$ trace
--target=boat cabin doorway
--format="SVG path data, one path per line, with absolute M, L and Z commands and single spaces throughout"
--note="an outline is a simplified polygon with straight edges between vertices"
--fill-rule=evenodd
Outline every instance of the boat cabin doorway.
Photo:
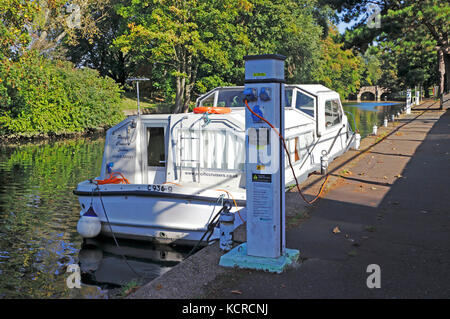
M 146 138 L 146 166 L 148 173 L 148 178 L 147 180 L 148 184 L 163 184 L 166 180 L 166 167 L 167 159 L 166 136 L 166 131 L 167 125 L 157 124 L 149 124 L 145 126 Z

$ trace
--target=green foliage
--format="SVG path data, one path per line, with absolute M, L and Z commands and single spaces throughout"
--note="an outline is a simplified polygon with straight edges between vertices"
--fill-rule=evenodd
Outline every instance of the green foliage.
M 163 66 L 167 73 L 173 80 L 175 95 L 175 112 L 187 110 L 200 67 L 211 70 L 216 68 L 231 69 L 233 60 L 229 57 L 233 52 L 232 48 L 238 47 L 247 41 L 242 25 L 236 23 L 240 15 L 251 7 L 248 1 L 226 1 L 188 0 L 184 1 L 168 0 L 156 1 L 152 3 L 137 0 L 127 4 L 118 5 L 118 11 L 121 16 L 129 21 L 129 30 L 115 40 L 115 45 L 121 49 L 124 54 L 132 54 L 134 62 L 139 63 L 145 62 L 159 67 Z
M 369 86 L 378 85 L 378 82 L 382 76 L 383 72 L 381 68 L 382 62 L 378 54 L 378 47 L 372 46 L 366 51 L 362 57 L 364 63 L 362 71 L 361 86 Z
M 420 84 L 426 88 L 437 83 L 437 65 L 436 50 L 442 50 L 448 57 L 450 53 L 449 30 L 450 2 L 440 0 L 401 0 L 378 1 L 362 0 L 334 0 L 329 2 L 332 7 L 340 11 L 346 23 L 355 18 L 360 19 L 356 26 L 344 35 L 344 39 L 347 48 L 352 48 L 364 53 L 376 41 L 380 51 L 379 57 L 382 63 L 383 72 L 379 80 L 379 84 L 395 89 L 402 89 Z M 361 13 L 366 6 L 375 3 L 381 8 L 381 28 L 369 28 L 366 23 L 368 16 Z M 445 67 L 450 70 L 450 58 L 444 60 Z M 447 82 L 450 83 L 450 77 L 447 71 Z M 444 66 L 441 66 L 441 72 L 443 72 Z
M 120 15 L 129 22 L 129 30 L 115 40 L 115 45 L 121 49 L 124 54 L 131 55 L 134 62 L 152 65 L 152 74 L 162 73 L 166 70 L 164 79 L 171 78 L 173 91 L 166 90 L 165 95 L 170 92 L 174 100 L 176 111 L 184 111 L 193 97 L 217 86 L 233 84 L 238 85 L 243 83 L 244 66 L 243 57 L 248 54 L 278 53 L 287 56 L 286 65 L 286 76 L 289 83 L 310 82 L 314 77 L 315 71 L 320 62 L 324 20 L 331 12 L 317 6 L 317 1 L 255 0 L 234 1 L 230 0 L 212 1 L 172 1 L 167 0 L 151 3 L 144 1 L 134 1 L 117 6 Z M 159 83 L 159 79 L 154 80 Z
M 32 40 L 26 27 L 34 18 L 34 17 L 39 10 L 39 6 L 37 2 L 33 1 L 19 0 L 0 0 L 0 59 L 5 58 L 11 58 L 15 57 L 23 51 Z
M 1 61 L 0 70 L 0 133 L 4 134 L 17 133 L 57 133 L 82 131 L 90 128 L 113 125 L 123 118 L 119 108 L 121 90 L 112 79 L 99 77 L 98 72 L 90 69 L 75 69 L 70 62 L 52 61 L 31 52 L 20 57 L 17 62 L 6 60 Z
M 324 38 L 321 49 L 320 64 L 317 69 L 313 72 L 313 78 L 314 82 L 318 82 L 336 91 L 340 94 L 342 99 L 344 99 L 351 93 L 355 93 L 360 85 L 360 75 L 362 64 L 361 59 L 354 55 L 353 51 L 349 49 L 345 50 L 342 43 L 336 42 L 337 31 L 330 28 L 329 35 L 325 40 Z

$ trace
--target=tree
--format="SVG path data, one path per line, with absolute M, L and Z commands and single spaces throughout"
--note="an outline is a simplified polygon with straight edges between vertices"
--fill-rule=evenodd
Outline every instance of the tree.
M 449 41 L 450 21 L 450 3 L 445 1 L 433 0 L 413 1 L 395 1 L 396 8 L 389 10 L 388 17 L 392 19 L 401 19 L 405 24 L 404 30 L 410 33 L 420 29 L 427 31 L 428 35 L 434 40 L 439 60 L 439 86 L 441 95 L 442 93 L 450 90 L 450 45 Z
M 361 80 L 361 86 L 369 86 L 378 85 L 378 81 L 381 79 L 383 72 L 381 68 L 382 62 L 379 55 L 379 49 L 375 46 L 371 46 L 362 56 L 363 62 L 363 66 Z
M 27 47 L 31 40 L 31 38 L 27 27 L 33 20 L 39 9 L 38 2 L 17 0 L 0 0 L 0 59 L 7 58 L 14 58 L 20 55 Z
M 65 56 L 79 67 L 88 67 L 98 70 L 101 76 L 109 76 L 119 83 L 125 86 L 127 77 L 134 71 L 135 64 L 130 61 L 129 57 L 116 47 L 114 46 L 114 42 L 127 28 L 125 20 L 116 12 L 115 6 L 122 2 L 119 0 L 111 0 L 108 5 L 100 10 L 96 7 L 92 7 L 90 14 L 95 23 L 96 33 L 92 35 L 83 33 L 82 30 L 76 30 L 74 36 L 77 41 L 67 41 L 65 44 Z
M 125 53 L 135 54 L 136 60 L 144 60 L 151 64 L 162 64 L 168 69 L 175 80 L 176 91 L 174 112 L 184 112 L 188 110 L 189 104 L 201 61 L 205 61 L 225 67 L 229 66 L 229 54 L 226 49 L 223 39 L 233 39 L 233 42 L 247 42 L 246 35 L 240 32 L 239 27 L 235 25 L 236 20 L 242 12 L 250 8 L 250 4 L 246 0 L 236 1 L 230 1 L 184 0 L 161 0 L 150 4 L 146 1 L 135 0 L 128 6 L 122 5 L 118 12 L 129 21 L 129 31 L 117 39 L 114 43 Z
M 73 44 L 77 44 L 77 36 L 81 35 L 85 38 L 91 40 L 98 30 L 95 24 L 100 20 L 105 19 L 103 14 L 95 16 L 90 13 L 95 12 L 102 12 L 110 0 L 94 1 L 96 0 L 42 0 L 36 1 L 14 0 L 0 0 L 0 54 L 4 57 L 9 57 L 16 58 L 24 52 L 33 50 L 43 54 L 50 54 L 57 46 L 61 44 L 63 39 Z
M 322 43 L 319 67 L 315 70 L 313 80 L 335 90 L 345 99 L 350 93 L 354 93 L 359 89 L 360 83 L 361 70 L 363 62 L 359 57 L 355 56 L 352 50 L 343 48 L 343 43 L 337 42 L 337 31 L 330 27 L 329 35 Z
M 56 47 L 60 45 L 63 39 L 73 45 L 78 44 L 77 40 L 80 36 L 91 41 L 98 32 L 97 23 L 106 17 L 105 11 L 109 3 L 109 0 L 103 0 L 99 1 L 93 0 L 40 0 L 38 12 L 32 22 L 27 26 L 32 38 L 29 49 L 35 50 L 41 53 L 50 54 Z M 94 12 L 99 14 L 93 15 Z
M 251 11 L 246 14 L 245 20 L 246 32 L 249 36 L 251 43 L 249 49 L 249 54 L 259 54 L 275 52 L 286 56 L 286 80 L 291 83 L 303 83 L 309 81 L 313 78 L 313 73 L 320 63 L 319 56 L 320 58 L 322 40 L 328 32 L 328 26 L 326 22 L 331 12 L 317 6 L 317 1 L 267 0 L 259 0 L 257 1 L 252 1 L 253 7 Z
M 423 0 L 419 1 L 409 0 L 334 0 L 329 3 L 342 13 L 345 21 L 349 21 L 360 16 L 369 3 L 377 4 L 381 10 L 382 17 L 381 22 L 381 28 L 368 28 L 366 24 L 367 18 L 366 14 L 347 36 L 347 41 L 353 45 L 363 49 L 374 40 L 379 40 L 387 37 L 391 40 L 397 39 L 401 39 L 407 34 L 413 34 L 419 31 L 424 33 L 424 36 L 415 39 L 415 43 L 425 42 L 436 51 L 439 58 L 439 84 L 441 93 L 450 89 L 450 46 L 449 42 L 450 14 L 450 4 L 448 1 L 434 0 Z M 429 50 L 427 47 L 425 53 Z M 432 43 L 428 40 L 432 39 Z

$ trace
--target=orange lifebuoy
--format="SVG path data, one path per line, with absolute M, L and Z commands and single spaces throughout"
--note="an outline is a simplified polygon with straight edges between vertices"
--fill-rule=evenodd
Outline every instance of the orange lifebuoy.
M 232 112 L 230 111 L 232 110 L 228 107 L 195 107 L 193 110 L 194 113 L 198 114 L 202 113 L 217 114 L 224 114 Z

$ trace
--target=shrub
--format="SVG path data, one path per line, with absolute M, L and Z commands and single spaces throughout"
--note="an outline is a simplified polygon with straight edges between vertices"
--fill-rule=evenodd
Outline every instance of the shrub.
M 121 89 L 112 79 L 100 77 L 97 71 L 90 69 L 75 69 L 72 63 L 64 61 L 53 61 L 31 52 L 21 57 L 18 61 L 4 60 L 0 61 L 0 134 L 58 133 L 79 132 L 91 128 L 106 126 L 112 126 L 124 117 L 120 109 L 120 99 Z

